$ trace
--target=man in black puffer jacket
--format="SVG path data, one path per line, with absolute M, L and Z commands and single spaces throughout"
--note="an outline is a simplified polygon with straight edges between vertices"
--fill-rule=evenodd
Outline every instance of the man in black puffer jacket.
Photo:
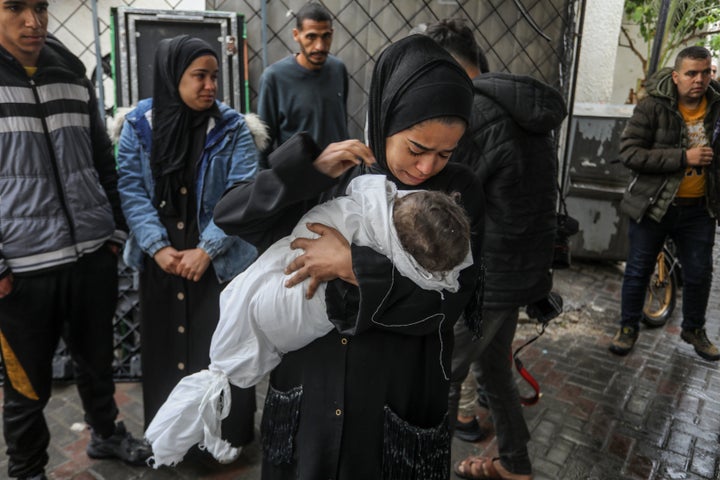
M 486 209 L 482 252 L 486 269 L 482 316 L 481 338 L 475 342 L 463 322 L 456 323 L 449 409 L 449 417 L 454 424 L 461 384 L 472 364 L 474 373 L 485 394 L 493 419 L 498 443 L 499 459 L 493 460 L 472 456 L 455 466 L 455 473 L 464 478 L 476 478 L 482 471 L 486 478 L 532 478 L 527 446 L 530 436 L 522 414 L 519 394 L 512 375 L 510 357 L 520 307 L 542 300 L 549 294 L 552 284 L 551 270 L 556 223 L 557 180 L 556 153 L 553 131 L 558 128 L 566 115 L 565 103 L 560 93 L 551 87 L 530 77 L 500 73 L 487 73 L 480 68 L 487 65 L 470 29 L 458 20 L 446 20 L 427 27 L 426 33 L 448 50 L 474 80 L 474 106 L 470 126 L 451 160 L 470 165 L 484 185 Z
M 646 87 L 648 96 L 638 103 L 621 137 L 620 158 L 633 174 L 620 207 L 631 219 L 628 232 L 630 245 L 623 281 L 620 327 L 609 348 L 616 355 L 627 355 L 637 340 L 647 286 L 659 253 L 668 237 L 674 240 L 683 275 L 683 316 L 681 338 L 692 345 L 698 355 L 707 360 L 716 361 L 720 359 L 720 353 L 708 338 L 704 327 L 713 269 L 712 255 L 716 224 L 720 210 L 720 169 L 712 148 L 713 132 L 720 115 L 720 94 L 711 84 L 711 53 L 703 47 L 693 46 L 682 50 L 677 56 L 674 67 L 660 70 L 648 80 Z

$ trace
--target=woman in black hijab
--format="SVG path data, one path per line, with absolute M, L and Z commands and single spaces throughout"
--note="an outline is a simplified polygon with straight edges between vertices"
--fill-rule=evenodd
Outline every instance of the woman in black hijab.
M 124 254 L 127 264 L 140 270 L 140 298 L 144 420 L 147 427 L 179 379 L 208 367 L 210 341 L 219 316 L 218 296 L 229 280 L 246 268 L 256 255 L 256 249 L 238 238 L 228 236 L 213 223 L 212 211 L 221 194 L 235 182 L 253 177 L 257 170 L 257 151 L 243 115 L 216 101 L 218 66 L 217 54 L 204 40 L 183 35 L 161 41 L 155 56 L 152 99 L 143 100 L 126 117 L 118 148 L 119 188 L 122 204 L 131 232 Z M 251 442 L 254 430 L 255 393 L 253 389 L 243 390 L 232 387 L 232 411 L 222 424 L 223 436 L 235 447 Z
M 296 239 L 292 246 L 305 250 L 288 268 L 296 272 L 286 285 L 292 286 L 310 277 L 310 281 L 291 288 L 307 288 L 310 296 L 318 282 L 327 281 L 326 299 L 328 314 L 337 329 L 301 350 L 286 354 L 272 375 L 262 419 L 263 479 L 311 478 L 336 479 L 447 479 L 449 472 L 450 444 L 446 414 L 453 325 L 475 292 L 479 271 L 476 265 L 461 271 L 459 293 L 424 291 L 396 272 L 388 259 L 370 249 L 348 244 L 336 231 L 321 225 L 309 226 L 321 236 L 318 240 Z M 366 172 L 386 174 L 400 189 L 427 189 L 459 193 L 477 235 L 482 214 L 482 191 L 469 169 L 447 162 L 466 128 L 472 102 L 471 80 L 443 49 L 425 36 L 412 36 L 393 44 L 380 55 L 372 77 L 369 111 L 369 148 L 355 139 L 331 144 L 322 153 L 308 136 L 296 135 L 269 156 L 272 169 L 261 172 L 255 180 L 239 184 L 224 195 L 215 210 L 216 224 L 263 249 L 275 238 L 286 234 L 314 197 L 321 195 L 321 200 L 342 194 L 351 178 Z M 475 259 L 480 256 L 474 244 Z

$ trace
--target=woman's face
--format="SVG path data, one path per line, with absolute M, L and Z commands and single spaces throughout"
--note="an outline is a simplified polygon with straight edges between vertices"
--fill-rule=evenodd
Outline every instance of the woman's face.
M 393 175 L 404 184 L 410 186 L 419 185 L 442 170 L 448 162 L 460 139 L 465 131 L 465 125 L 461 120 L 451 123 L 430 119 L 386 138 L 386 155 L 388 168 Z
M 218 63 L 215 57 L 211 55 L 205 55 L 195 59 L 184 72 L 181 78 L 178 88 L 179 93 L 182 100 L 190 109 L 197 111 L 204 111 L 211 107 L 215 101 L 217 90 Z

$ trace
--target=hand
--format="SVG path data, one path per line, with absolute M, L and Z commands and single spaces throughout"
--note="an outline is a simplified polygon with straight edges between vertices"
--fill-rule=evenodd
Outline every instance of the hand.
M 713 159 L 713 149 L 709 147 L 697 147 L 686 150 L 686 161 L 688 166 L 706 166 L 710 165 Z
M 363 162 L 367 165 L 374 164 L 376 161 L 372 152 L 365 144 L 357 140 L 353 139 L 334 143 L 327 146 L 315 160 L 313 164 L 316 169 L 329 177 L 336 178 L 350 168 Z
M 3 298 L 7 296 L 12 292 L 13 288 L 13 276 L 11 272 L 0 280 L 0 298 Z
M 317 223 L 308 223 L 307 228 L 311 231 L 321 236 L 317 239 L 297 238 L 290 245 L 292 249 L 303 249 L 304 253 L 291 262 L 286 268 L 285 274 L 296 274 L 286 281 L 285 286 L 289 288 L 295 286 L 310 277 L 310 281 L 306 295 L 308 299 L 313 297 L 320 284 L 338 278 L 354 285 L 358 284 L 352 269 L 352 257 L 349 243 L 336 229 Z
M 193 248 L 195 249 L 184 250 L 179 252 L 180 256 L 180 260 L 176 269 L 176 274 L 188 280 L 198 282 L 202 276 L 210 265 L 211 258 L 202 248 Z
M 116 243 L 109 241 L 105 243 L 105 245 L 110 252 L 117 257 L 118 256 L 119 256 L 121 246 Z
M 169 246 L 163 248 L 156 252 L 153 258 L 160 268 L 168 274 L 176 275 L 177 267 L 182 256 L 180 254 L 175 248 Z

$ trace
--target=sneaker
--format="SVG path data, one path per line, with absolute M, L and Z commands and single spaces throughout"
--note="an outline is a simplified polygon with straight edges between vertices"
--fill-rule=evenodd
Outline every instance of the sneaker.
M 720 352 L 716 346 L 709 341 L 704 327 L 692 330 L 682 330 L 681 335 L 682 340 L 692 345 L 699 356 L 710 361 L 716 361 L 720 360 Z
M 135 439 L 126 429 L 123 422 L 121 421 L 116 424 L 115 432 L 110 436 L 104 439 L 92 432 L 90 441 L 86 450 L 88 457 L 95 459 L 118 459 L 130 465 L 137 466 L 145 466 L 147 460 L 152 454 L 152 450 L 149 444 L 142 440 Z
M 454 436 L 461 440 L 468 442 L 478 442 L 482 440 L 487 436 L 487 432 L 483 430 L 476 418 L 472 418 L 474 419 L 468 422 L 463 422 L 456 420 Z
M 622 326 L 615 335 L 609 347 L 609 351 L 617 355 L 627 355 L 633 348 L 638 336 L 638 329 L 630 326 Z

